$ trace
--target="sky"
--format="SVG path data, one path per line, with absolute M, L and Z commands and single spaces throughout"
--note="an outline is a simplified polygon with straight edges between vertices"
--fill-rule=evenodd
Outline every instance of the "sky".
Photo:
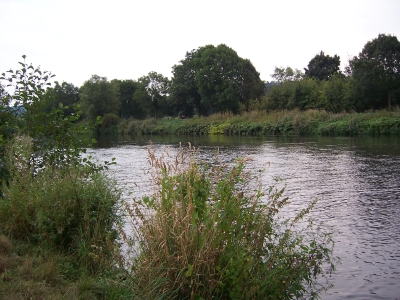
M 210 44 L 216 45 L 225 44 L 235 50 L 240 57 L 251 60 L 262 80 L 269 81 L 276 66 L 303 70 L 312 58 L 321 51 L 330 56 L 340 55 L 342 70 L 348 63 L 349 59 L 359 54 L 367 42 L 377 38 L 380 33 L 394 35 L 400 39 L 400 0 L 394 0 L 254 0 L 204 0 L 200 1 L 182 0 L 117 0 L 110 1 L 96 0 L 0 0 L 0 73 L 18 68 L 23 55 L 27 56 L 27 62 L 55 74 L 55 81 L 71 83 L 79 87 L 94 74 L 111 79 L 137 79 L 153 71 L 172 78 L 172 67 L 185 57 L 186 52 Z

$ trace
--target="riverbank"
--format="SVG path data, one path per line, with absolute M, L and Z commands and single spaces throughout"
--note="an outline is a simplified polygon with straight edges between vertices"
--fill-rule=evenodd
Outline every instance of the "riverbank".
M 385 110 L 361 113 L 345 113 L 335 114 L 320 110 L 316 110 L 300 111 L 296 110 L 290 111 L 279 111 L 271 113 L 261 112 L 251 112 L 238 115 L 234 115 L 229 113 L 223 114 L 215 114 L 208 117 L 196 117 L 188 119 L 171 118 L 138 120 L 131 119 L 121 121 L 117 127 L 102 130 L 102 133 L 141 134 L 167 134 L 190 135 L 224 134 L 227 135 L 316 135 L 339 136 L 346 136 L 369 135 L 373 136 L 386 135 L 400 135 L 400 107 L 392 111 Z

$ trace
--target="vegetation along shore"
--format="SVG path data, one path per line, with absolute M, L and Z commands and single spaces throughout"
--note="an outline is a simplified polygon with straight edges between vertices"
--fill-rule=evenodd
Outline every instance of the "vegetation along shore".
M 191 51 L 174 66 L 171 79 L 153 71 L 137 80 L 108 79 L 95 74 L 79 88 L 70 83 L 53 81 L 54 75 L 28 64 L 24 55 L 19 70 L 6 70 L 0 78 L 0 299 L 316 299 L 330 286 L 329 277 L 338 261 L 333 252 L 332 230 L 308 216 L 316 201 L 305 199 L 304 204 L 291 218 L 280 212 L 290 202 L 280 185 L 264 187 L 259 178 L 245 172 L 246 160 L 239 160 L 233 165 L 225 165 L 216 158 L 214 163 L 206 163 L 198 160 L 196 149 L 187 146 L 174 153 L 160 153 L 150 147 L 148 151 L 154 193 L 128 202 L 122 201 L 121 192 L 106 171 L 115 159 L 99 163 L 85 153 L 93 141 L 82 138 L 87 132 L 144 134 L 311 135 L 400 135 L 400 43 L 395 36 L 380 34 L 377 38 L 366 43 L 359 55 L 352 58 L 344 72 L 339 70 L 340 58 L 320 52 L 311 59 L 304 71 L 283 67 L 275 67 L 271 82 L 263 82 L 250 60 L 239 57 L 234 50 L 225 45 L 207 45 Z
M 396 108 L 391 111 L 384 110 L 359 113 L 329 113 L 323 110 L 311 110 L 301 111 L 297 110 L 287 111 L 277 111 L 269 113 L 255 111 L 234 115 L 230 113 L 215 114 L 207 117 L 186 119 L 172 118 L 138 120 L 123 120 L 117 126 L 98 130 L 103 133 L 144 134 L 162 134 L 195 135 L 221 134 L 230 135 L 315 135 L 348 136 L 368 135 L 372 136 L 387 135 L 400 135 L 400 109 Z

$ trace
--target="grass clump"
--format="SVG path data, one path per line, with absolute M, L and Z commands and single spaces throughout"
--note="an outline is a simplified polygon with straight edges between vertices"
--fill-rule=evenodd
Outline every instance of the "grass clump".
M 310 220 L 305 225 L 298 226 L 313 206 L 315 201 L 296 214 L 292 219 L 283 218 L 282 211 L 288 203 L 288 198 L 283 196 L 284 190 L 269 186 L 266 190 L 245 172 L 245 160 L 240 160 L 233 166 L 222 165 L 218 163 L 209 165 L 198 163 L 196 159 L 196 150 L 189 147 L 188 149 L 180 149 L 176 156 L 166 155 L 156 156 L 154 149 L 149 149 L 150 164 L 155 168 L 154 182 L 158 188 L 154 196 L 144 198 L 127 207 L 134 222 L 134 231 L 130 246 L 130 274 L 135 294 L 141 299 L 285 299 L 309 297 L 317 298 L 320 292 L 330 286 L 328 282 L 321 284 L 320 277 L 326 277 L 326 273 L 333 271 L 335 260 L 332 255 L 333 243 L 330 233 Z

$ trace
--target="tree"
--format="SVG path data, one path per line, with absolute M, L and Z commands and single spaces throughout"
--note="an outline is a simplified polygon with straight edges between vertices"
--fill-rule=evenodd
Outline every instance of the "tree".
M 282 68 L 284 67 L 275 67 L 274 72 L 271 76 L 278 84 L 282 84 L 284 82 L 301 80 L 304 76 L 304 75 L 301 70 L 296 69 L 294 70 L 290 67 Z
M 48 106 L 45 110 L 48 112 L 50 112 L 52 108 L 58 108 L 61 103 L 64 107 L 64 114 L 70 114 L 75 112 L 74 105 L 77 105 L 79 102 L 79 88 L 75 86 L 71 83 L 64 82 L 60 85 L 58 81 L 54 81 L 54 87 L 50 87 L 46 90 L 45 97 L 48 102 Z
M 10 99 L 9 94 L 8 94 L 4 85 L 0 83 L 0 107 L 8 106 L 10 101 Z
M 22 107 L 24 111 L 23 118 L 20 119 L 23 130 L 26 130 L 26 134 L 35 139 L 38 135 L 42 135 L 46 127 L 46 119 L 44 109 L 47 105 L 44 100 L 45 96 L 46 88 L 51 85 L 50 79 L 54 77 L 50 72 L 40 70 L 40 67 L 36 68 L 31 64 L 25 63 L 26 56 L 22 55 L 23 61 L 18 63 L 21 65 L 21 69 L 16 71 L 10 70 L 2 74 L 0 79 L 7 82 L 7 87 L 14 89 L 14 93 L 9 100 L 13 101 L 15 107 Z
M 153 71 L 154 72 L 149 72 L 149 74 L 138 79 L 138 81 L 144 86 L 148 96 L 151 102 L 151 106 L 154 112 L 154 117 L 157 119 L 160 109 L 167 107 L 167 102 L 166 104 L 170 83 L 169 79 L 161 74 L 159 74 Z
M 55 77 L 50 72 L 41 70 L 25 62 L 26 56 L 23 54 L 23 62 L 19 62 L 21 69 L 16 71 L 10 70 L 2 74 L 0 79 L 5 81 L 15 92 L 10 96 L 15 108 L 23 108 L 22 113 L 17 116 L 16 130 L 19 134 L 27 136 L 32 140 L 32 154 L 29 158 L 28 165 L 36 172 L 41 171 L 44 165 L 55 167 L 65 166 L 74 163 L 78 163 L 81 153 L 85 151 L 82 147 L 87 145 L 82 145 L 82 140 L 79 136 L 84 130 L 83 126 L 75 125 L 80 116 L 79 112 L 73 115 L 65 115 L 63 105 L 59 105 L 59 107 L 53 107 L 50 112 L 46 112 L 49 102 L 46 96 L 46 87 L 51 87 L 51 78 Z
M 304 68 L 306 77 L 315 78 L 319 80 L 327 80 L 334 74 L 339 73 L 340 61 L 340 57 L 336 55 L 332 57 L 328 55 L 325 55 L 323 51 L 322 51 L 313 58 L 311 59 L 308 65 L 308 68 Z
M 204 108 L 201 102 L 201 96 L 198 91 L 198 88 L 196 82 L 196 73 L 194 65 L 194 58 L 197 51 L 193 50 L 186 53 L 185 59 L 181 60 L 179 65 L 173 65 L 173 75 L 171 83 L 171 97 L 174 104 L 175 109 L 175 113 L 182 114 L 186 116 L 192 116 L 196 109 L 198 116 L 200 116 Z
M 249 60 L 241 59 L 234 50 L 223 44 L 216 46 L 211 45 L 207 45 L 186 53 L 185 59 L 173 67 L 173 75 L 171 92 L 173 100 L 185 110 L 191 113 L 195 108 L 199 116 L 215 112 L 221 112 L 225 111 L 238 112 L 240 103 L 243 103 L 247 108 L 251 98 L 258 98 L 264 93 L 263 82 L 259 79 L 259 74 Z
M 11 101 L 11 97 L 8 93 L 5 86 L 0 83 L 0 178 L 2 178 L 1 174 L 2 166 L 1 158 L 4 153 L 3 152 L 4 141 L 10 137 L 13 133 L 13 129 L 15 121 L 15 113 L 11 107 L 9 107 L 10 101 Z
M 202 98 L 202 102 L 211 113 L 216 112 L 230 111 L 235 113 L 239 110 L 241 81 L 240 74 L 240 66 L 241 60 L 235 51 L 223 44 L 216 46 L 211 45 L 207 45 L 197 51 L 194 62 L 196 73 L 196 83 L 198 91 Z
M 82 111 L 88 120 L 95 120 L 99 116 L 104 116 L 105 114 L 109 114 L 118 115 L 121 102 L 120 104 L 118 85 L 116 82 L 109 82 L 106 77 L 101 77 L 97 75 L 93 75 L 89 80 L 85 81 L 80 90 L 80 99 L 82 107 Z
M 359 96 L 357 105 L 359 109 L 378 109 L 387 106 L 390 110 L 392 106 L 392 101 L 399 103 L 400 81 L 400 43 L 396 36 L 387 35 L 383 34 L 379 34 L 378 38 L 372 40 L 366 43 L 362 51 L 358 56 L 350 60 L 348 72 L 353 77 L 354 81 L 355 94 Z
M 147 101 L 141 101 L 144 99 L 140 97 L 134 97 L 136 92 L 144 86 L 137 81 L 129 80 L 119 80 L 115 79 L 110 82 L 118 84 L 119 90 L 119 99 L 121 104 L 120 108 L 119 113 L 120 118 L 127 118 L 144 119 L 147 115 L 148 105 Z
M 241 63 L 241 67 L 239 80 L 241 80 L 240 93 L 241 101 L 245 106 L 247 112 L 249 110 L 250 100 L 254 99 L 260 100 L 260 97 L 265 94 L 265 82 L 261 81 L 258 73 L 255 68 L 252 64 L 250 60 L 246 59 L 242 59 Z

